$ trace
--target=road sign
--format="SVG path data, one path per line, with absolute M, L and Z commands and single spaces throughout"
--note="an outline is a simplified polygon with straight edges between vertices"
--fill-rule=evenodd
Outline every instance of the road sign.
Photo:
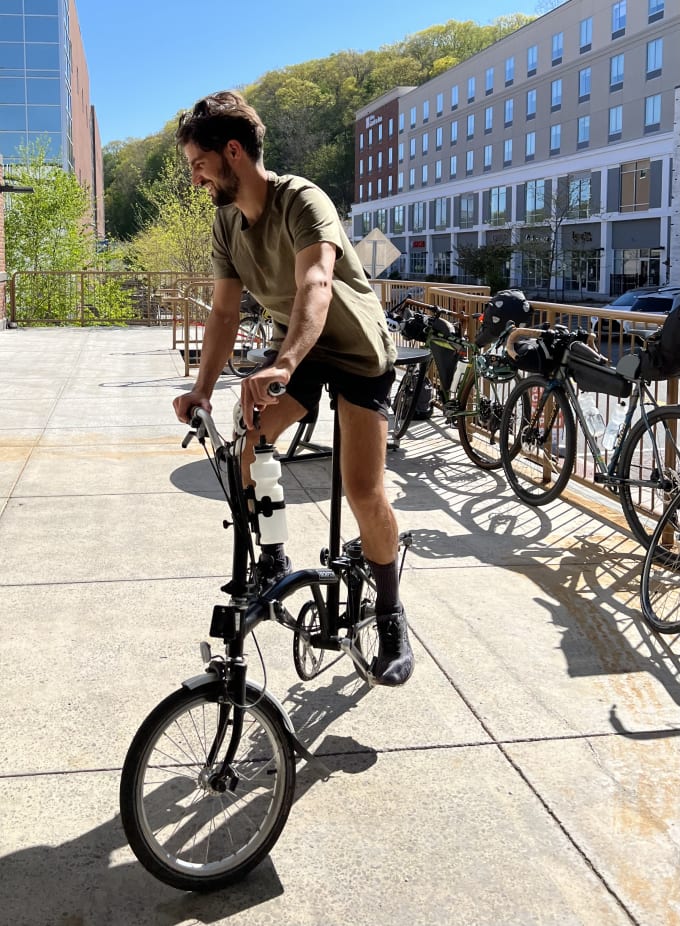
M 402 253 L 379 229 L 375 228 L 354 246 L 356 250 L 364 268 L 371 278 L 376 278 L 396 260 Z

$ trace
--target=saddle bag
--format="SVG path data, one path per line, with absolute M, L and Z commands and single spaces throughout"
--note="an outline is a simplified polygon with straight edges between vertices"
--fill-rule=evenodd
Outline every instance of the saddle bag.
M 668 379 L 680 376 L 680 306 L 671 310 L 664 322 L 663 326 L 646 341 L 645 348 L 640 351 L 640 377 L 648 382 Z

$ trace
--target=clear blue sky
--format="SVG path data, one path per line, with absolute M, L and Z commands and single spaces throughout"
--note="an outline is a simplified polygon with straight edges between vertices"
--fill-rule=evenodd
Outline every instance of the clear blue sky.
M 402 40 L 407 36 L 452 19 L 471 20 L 484 26 L 500 16 L 519 12 L 535 15 L 539 0 L 476 0 L 469 5 L 448 0 L 343 0 L 334 6 L 322 0 L 230 0 L 76 0 L 89 71 L 91 101 L 96 108 L 103 145 L 115 140 L 145 137 L 160 130 L 178 112 L 209 92 L 251 83 L 267 72 L 348 49 L 363 52 Z

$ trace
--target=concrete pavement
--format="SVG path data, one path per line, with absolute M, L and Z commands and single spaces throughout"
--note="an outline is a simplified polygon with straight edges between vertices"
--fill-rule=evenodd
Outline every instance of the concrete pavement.
M 10 330 L 0 332 L 0 614 L 2 669 L 0 676 L 0 923 L 15 926 L 184 926 L 188 924 L 287 924 L 291 926 L 567 924 L 680 924 L 680 812 L 677 799 L 680 717 L 680 640 L 653 636 L 641 620 L 638 597 L 640 550 L 620 528 L 616 510 L 595 499 L 563 500 L 533 511 L 514 501 L 501 474 L 476 470 L 437 419 L 416 423 L 398 451 L 389 453 L 386 480 L 401 527 L 415 536 L 402 582 L 417 660 L 416 674 L 403 690 L 368 689 L 353 676 L 347 659 L 332 661 L 314 682 L 302 684 L 294 673 L 290 633 L 275 625 L 258 632 L 272 690 L 285 704 L 304 743 L 334 770 L 324 783 L 300 765 L 295 804 L 273 854 L 243 884 L 207 897 L 181 894 L 148 876 L 127 848 L 118 815 L 118 774 L 130 739 L 151 707 L 202 668 L 198 652 L 229 563 L 230 537 L 220 526 L 225 510 L 199 447 L 180 448 L 185 429 L 174 418 L 170 400 L 189 384 L 166 329 Z M 285 467 L 291 557 L 297 566 L 315 563 L 326 540 L 330 463 L 324 459 Z M 224 376 L 215 394 L 215 418 L 227 424 L 239 381 Z M 314 438 L 324 444 L 330 437 L 330 413 L 323 408 Z

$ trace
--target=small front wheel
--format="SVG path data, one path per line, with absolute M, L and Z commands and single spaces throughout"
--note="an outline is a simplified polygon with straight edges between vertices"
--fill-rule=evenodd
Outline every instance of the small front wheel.
M 532 376 L 521 380 L 512 391 L 504 408 L 500 428 L 500 446 L 502 463 L 508 482 L 519 499 L 531 506 L 539 506 L 547 504 L 559 496 L 567 484 L 574 466 L 576 434 L 574 420 L 567 397 L 562 389 L 549 387 L 548 383 L 542 376 Z
M 213 891 L 240 879 L 266 857 L 282 832 L 292 804 L 295 784 L 295 761 L 292 743 L 276 709 L 257 693 L 249 691 L 240 734 L 234 732 L 239 726 L 235 721 L 236 708 L 223 699 L 224 685 L 215 679 L 192 690 L 181 688 L 160 703 L 143 723 L 130 746 L 123 767 L 120 788 L 120 812 L 125 833 L 133 852 L 149 872 L 172 887 L 188 891 Z M 228 765 L 224 766 L 225 754 L 234 750 Z
M 500 449 L 500 423 L 504 407 L 516 380 L 496 382 L 482 377 L 471 376 L 463 389 L 460 399 L 461 411 L 458 416 L 458 425 L 461 444 L 466 454 L 473 463 L 484 470 L 493 470 L 501 467 L 502 463 Z
M 302 608 L 297 619 L 293 639 L 293 655 L 295 668 L 298 675 L 302 680 L 307 681 L 318 675 L 321 670 L 324 657 L 324 650 L 313 645 L 312 636 L 321 634 L 321 623 L 318 609 L 314 601 L 308 601 Z

